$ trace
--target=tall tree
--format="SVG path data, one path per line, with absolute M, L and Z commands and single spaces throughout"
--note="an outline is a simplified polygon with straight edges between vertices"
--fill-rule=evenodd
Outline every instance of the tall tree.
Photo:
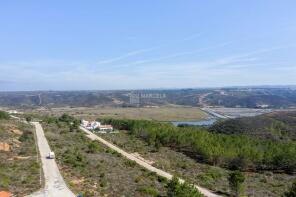
M 228 179 L 231 190 L 232 190 L 235 197 L 239 197 L 239 196 L 243 189 L 243 182 L 245 181 L 245 177 L 244 177 L 243 173 L 237 170 L 232 172 L 231 172 Z

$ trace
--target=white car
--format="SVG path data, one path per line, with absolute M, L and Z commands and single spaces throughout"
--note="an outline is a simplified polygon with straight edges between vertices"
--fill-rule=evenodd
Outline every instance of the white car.
M 55 157 L 55 153 L 53 152 L 49 152 L 48 156 L 46 157 L 49 159 L 54 159 Z

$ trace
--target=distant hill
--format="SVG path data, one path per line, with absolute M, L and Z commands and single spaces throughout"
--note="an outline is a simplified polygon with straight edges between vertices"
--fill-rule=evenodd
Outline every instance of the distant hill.
M 296 89 L 291 87 L 256 87 L 246 88 L 248 87 L 236 88 L 197 89 L 180 89 L 158 90 L 124 90 L 102 91 L 43 91 L 21 92 L 0 92 L 0 106 L 19 107 L 37 107 L 41 106 L 48 107 L 59 107 L 63 106 L 78 107 L 82 106 L 86 107 L 99 105 L 128 107 L 135 105 L 130 103 L 130 95 L 141 95 L 139 106 L 152 105 L 168 105 L 205 106 L 239 107 L 258 108 L 283 108 L 296 107 Z M 161 98 L 157 98 L 157 95 L 161 95 Z M 152 96 L 156 94 L 156 99 Z
M 254 117 L 248 117 L 233 119 L 231 119 L 216 123 L 216 124 L 210 127 L 210 131 L 212 132 L 228 134 L 243 134 L 251 136 L 257 138 L 271 139 L 284 141 L 289 140 L 296 140 L 296 111 L 291 111 L 287 112 L 275 112 Z
M 79 107 L 87 107 L 99 105 L 110 106 L 114 106 L 129 107 L 134 105 L 130 103 L 130 94 L 140 94 L 144 95 L 155 94 L 166 95 L 162 98 L 141 98 L 140 105 L 144 106 L 145 105 L 165 105 L 172 104 L 192 106 L 197 106 L 198 96 L 203 91 L 199 90 L 193 90 L 189 89 L 187 90 L 143 90 L 131 91 L 127 90 L 102 91 L 45 91 L 23 92 L 0 92 L 0 106 L 17 107 L 37 107 L 41 106 L 50 107 L 60 107 L 64 106 Z
M 106 105 L 115 105 L 117 104 L 116 100 L 119 100 L 123 102 L 128 102 L 128 96 L 126 96 L 121 92 L 96 91 L 45 91 L 39 92 L 4 92 L 0 93 L 0 106 L 17 107 L 34 107 L 43 106 L 52 107 L 71 106 L 75 107 L 80 106 L 85 106 Z
M 229 107 L 239 107 L 256 108 L 261 107 L 276 108 L 285 108 L 290 107 L 296 105 L 296 90 L 288 88 L 253 88 L 255 89 L 247 88 L 242 89 L 238 88 L 232 89 L 222 89 L 218 91 L 214 91 L 205 98 L 205 102 L 209 105 Z

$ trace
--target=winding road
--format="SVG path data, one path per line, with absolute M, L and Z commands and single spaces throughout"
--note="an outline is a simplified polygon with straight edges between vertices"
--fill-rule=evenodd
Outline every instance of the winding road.
M 51 151 L 48 143 L 45 137 L 43 129 L 40 123 L 38 122 L 32 122 L 36 129 L 37 142 L 40 154 L 45 182 L 45 188 L 41 189 L 41 190 L 30 195 L 27 197 L 75 197 L 75 194 L 71 192 L 64 181 L 62 176 L 60 172 L 54 159 L 47 159 L 46 157 L 50 151 Z
M 173 175 L 157 168 L 156 168 L 142 160 L 129 153 L 128 153 L 109 142 L 98 136 L 94 134 L 90 131 L 84 128 L 85 127 L 80 127 L 80 129 L 84 131 L 87 135 L 87 137 L 93 140 L 97 140 L 104 144 L 115 151 L 119 153 L 128 159 L 135 161 L 138 164 L 143 167 L 152 172 L 154 172 L 158 175 L 166 178 L 170 181 L 173 177 Z M 201 187 L 197 185 L 194 186 L 199 190 L 200 194 L 201 192 L 204 196 L 211 197 L 222 197 L 218 195 L 207 189 Z M 184 183 L 184 180 L 179 178 L 179 182 Z

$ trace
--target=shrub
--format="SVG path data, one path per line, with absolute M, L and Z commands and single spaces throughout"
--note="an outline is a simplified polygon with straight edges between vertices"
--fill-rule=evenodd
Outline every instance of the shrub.
M 26 116 L 25 118 L 27 122 L 31 122 L 32 120 L 32 116 Z
M 141 193 L 156 197 L 157 196 L 159 196 L 159 191 L 151 187 L 142 187 L 136 190 L 140 192 L 141 192 Z
M 285 192 L 283 196 L 286 197 L 296 197 L 296 181 L 295 181 L 292 186 L 289 190 L 290 191 Z
M 100 186 L 101 187 L 106 187 L 107 185 L 107 181 L 105 179 L 101 179 Z
M 55 117 L 51 116 L 47 116 L 43 118 L 43 122 L 48 123 L 46 124 L 58 123 L 58 119 Z
M 202 197 L 202 195 L 194 186 L 189 184 L 185 182 L 186 183 L 180 183 L 177 177 L 173 177 L 173 178 L 167 185 L 167 196 L 170 197 Z
M 94 192 L 90 191 L 86 191 L 82 193 L 82 196 L 85 197 L 93 197 L 94 196 Z
M 167 178 L 161 176 L 157 176 L 158 182 L 162 183 L 166 183 L 168 181 Z
M 69 150 L 69 149 L 65 151 L 62 156 L 63 158 L 62 157 L 63 162 L 72 166 L 72 167 L 79 168 L 84 168 L 87 164 L 88 163 L 85 155 L 79 151 L 77 150 Z
M 87 152 L 90 153 L 96 153 L 100 152 L 101 147 L 100 146 L 98 142 L 96 141 L 91 141 L 90 143 L 89 141 L 88 147 L 87 145 L 88 149 Z
M 10 118 L 10 117 L 8 113 L 3 111 L 0 111 L 0 121 L 1 119 L 6 120 Z
M 28 131 L 24 131 L 20 137 L 19 136 L 19 141 L 24 142 L 31 140 L 33 140 L 32 135 L 32 133 Z
M 142 178 L 141 176 L 137 176 L 134 180 L 135 183 L 139 183 Z
M 66 122 L 69 123 L 74 122 L 75 118 L 69 115 L 64 113 L 63 115 L 58 118 L 58 120 L 62 122 Z
M 132 167 L 132 168 L 136 166 L 137 163 L 134 161 L 130 160 L 126 160 L 125 163 L 126 166 L 128 167 Z
M 237 170 L 232 172 L 231 172 L 228 179 L 230 187 L 231 188 L 233 192 L 236 197 L 240 197 L 239 196 L 243 189 L 243 182 L 245 181 L 245 177 L 244 177 L 243 173 Z

